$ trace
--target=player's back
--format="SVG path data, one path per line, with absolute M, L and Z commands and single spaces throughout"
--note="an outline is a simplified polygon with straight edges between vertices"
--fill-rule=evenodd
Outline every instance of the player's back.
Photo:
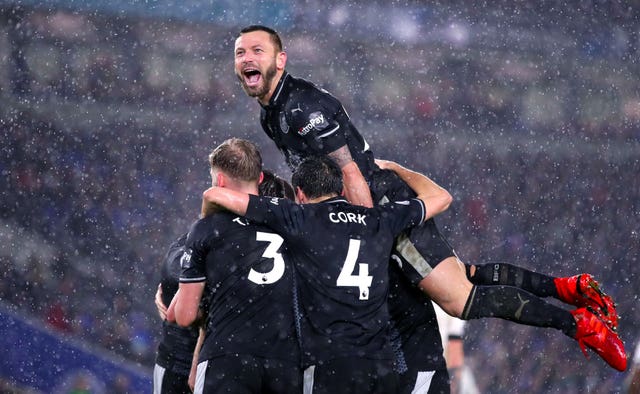
M 301 340 L 306 361 L 313 364 L 318 360 L 350 356 L 373 358 L 393 358 L 387 335 L 389 317 L 386 300 L 388 289 L 388 261 L 395 235 L 410 223 L 421 221 L 419 217 L 423 212 L 419 209 L 395 206 L 368 208 L 351 205 L 342 198 L 334 198 L 318 204 L 297 205 L 287 201 L 272 199 L 269 205 L 266 198 L 248 210 L 247 216 L 269 224 L 285 238 L 286 255 L 295 267 L 299 300 L 304 316 L 302 321 Z
M 386 350 L 386 335 L 388 315 L 386 300 L 388 289 L 387 259 L 393 243 L 393 232 L 381 221 L 377 211 L 351 205 L 342 200 L 335 200 L 331 202 L 304 206 L 313 215 L 305 221 L 306 230 L 293 245 L 288 246 L 290 256 L 301 279 L 299 286 L 302 305 L 307 314 L 306 323 L 311 331 L 326 339 L 317 343 L 317 353 L 330 349 L 336 356 L 343 352 L 349 353 L 355 349 Z
M 207 217 L 197 222 L 191 230 L 187 243 L 187 258 L 183 260 L 183 265 L 192 267 L 183 272 L 183 283 L 189 275 L 195 281 L 205 275 L 209 291 L 206 295 L 209 309 L 207 320 L 207 337 L 200 355 L 201 360 L 225 354 L 248 354 L 264 357 L 292 360 L 298 358 L 298 352 L 293 319 L 292 269 L 285 262 L 279 250 L 284 240 L 267 227 L 256 225 L 241 217 L 223 211 Z

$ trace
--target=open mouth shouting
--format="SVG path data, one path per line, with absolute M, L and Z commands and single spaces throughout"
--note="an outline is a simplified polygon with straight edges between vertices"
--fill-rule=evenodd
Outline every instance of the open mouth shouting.
M 265 99 L 268 101 L 269 97 L 270 89 L 277 72 L 275 61 L 266 67 L 266 69 L 262 70 L 255 64 L 247 65 L 244 66 L 237 75 L 245 92 L 250 96 L 259 98 L 260 100 Z
M 242 73 L 243 77 L 243 81 L 246 87 L 254 89 L 258 87 L 262 81 L 262 73 L 257 69 L 252 67 L 248 67 L 243 69 Z

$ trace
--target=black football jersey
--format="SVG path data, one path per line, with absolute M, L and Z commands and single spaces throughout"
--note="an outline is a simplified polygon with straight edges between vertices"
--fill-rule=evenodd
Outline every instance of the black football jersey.
M 185 252 L 182 259 L 181 283 L 207 282 L 207 301 L 208 309 L 206 338 L 199 356 L 200 361 L 227 354 L 245 354 L 267 358 L 298 361 L 299 357 L 293 314 L 293 290 L 291 266 L 286 263 L 281 252 L 283 238 L 268 227 L 254 224 L 246 219 L 227 212 L 220 212 L 197 221 L 192 227 L 187 238 Z
M 402 271 L 409 263 L 398 254 L 394 254 L 389 268 L 390 282 L 390 288 L 388 300 L 393 326 L 392 333 L 392 340 L 394 347 L 399 350 L 396 367 L 400 373 L 404 373 L 410 367 L 411 372 L 420 371 L 429 371 L 446 369 L 442 343 L 436 313 L 430 299 L 416 286 L 411 284 L 408 278 Z M 430 349 L 426 353 L 425 349 Z
M 387 306 L 388 284 L 388 263 L 395 236 L 407 227 L 423 222 L 425 212 L 422 201 L 416 199 L 369 208 L 352 205 L 342 198 L 331 199 L 322 203 L 298 205 L 289 200 L 252 196 L 246 216 L 250 219 L 270 226 L 285 239 L 286 255 L 296 269 L 297 297 L 303 316 L 300 327 L 300 336 L 305 365 L 340 357 L 355 357 L 393 359 L 393 354 L 389 340 L 389 314 Z
M 328 92 L 303 79 L 293 77 L 285 71 L 268 105 L 261 108 L 261 124 L 264 131 L 275 143 L 278 148 L 284 155 L 289 166 L 294 169 L 304 157 L 315 155 L 326 155 L 345 145 L 349 146 L 350 152 L 367 180 L 375 167 L 372 154 L 366 141 L 351 122 L 347 113 L 340 102 Z
M 174 323 L 170 323 L 165 320 L 162 327 L 162 335 L 158 346 L 155 363 L 177 374 L 188 376 L 190 371 L 194 351 L 197 341 L 199 332 L 197 327 L 181 327 Z M 171 244 L 162 264 L 161 271 L 162 299 L 164 304 L 168 306 L 176 293 L 178 288 L 178 282 L 181 271 L 180 262 L 181 257 L 184 251 L 184 246 L 187 234 L 185 233 Z
M 415 193 L 391 171 L 382 171 L 375 164 L 373 154 L 366 141 L 350 120 L 348 115 L 339 100 L 326 91 L 303 79 L 296 78 L 285 71 L 268 105 L 262 107 L 260 118 L 262 128 L 284 155 L 289 166 L 294 169 L 300 161 L 311 155 L 326 155 L 345 145 L 349 148 L 351 154 L 369 185 L 374 203 L 378 204 L 386 200 L 400 200 L 413 197 Z M 423 315 L 419 313 L 409 313 L 403 308 L 391 312 L 397 317 L 396 321 L 403 329 L 403 344 L 410 346 L 423 340 L 424 331 L 432 322 L 431 315 Z M 452 255 L 452 250 L 446 241 L 432 252 L 430 239 L 444 239 L 436 228 L 433 218 L 428 221 L 428 228 L 432 233 L 423 236 L 419 243 L 426 245 L 427 249 L 418 247 L 421 254 L 431 264 L 435 266 L 444 257 Z M 398 289 L 399 293 L 412 293 L 414 297 L 404 297 L 401 301 L 411 305 L 411 311 L 419 311 L 427 297 L 421 298 L 415 293 L 414 285 L 406 281 L 393 282 L 396 278 L 392 278 L 392 283 L 405 289 Z M 428 357 L 439 357 L 440 352 L 424 344 L 419 351 L 424 354 L 436 352 Z M 401 306 L 397 303 L 392 303 L 390 307 L 395 309 Z M 422 359 L 417 365 L 423 366 Z

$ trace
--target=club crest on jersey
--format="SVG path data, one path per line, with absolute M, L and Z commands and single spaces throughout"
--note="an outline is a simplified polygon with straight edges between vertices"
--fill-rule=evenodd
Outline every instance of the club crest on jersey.
M 321 130 L 327 127 L 328 123 L 322 113 L 318 111 L 319 112 L 314 112 L 310 114 L 308 123 L 298 130 L 298 134 L 302 136 L 308 134 L 311 130 L 315 129 L 317 130 Z
M 279 118 L 280 124 L 280 128 L 283 134 L 284 133 L 288 133 L 289 129 L 289 125 L 288 125 L 285 112 L 280 112 Z
M 192 249 L 191 250 L 190 248 L 185 250 L 180 260 L 180 264 L 182 269 L 190 268 L 191 264 L 190 265 L 191 261 Z

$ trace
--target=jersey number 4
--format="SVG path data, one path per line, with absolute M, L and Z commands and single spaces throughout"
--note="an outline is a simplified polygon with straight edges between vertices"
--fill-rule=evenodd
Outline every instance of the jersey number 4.
M 373 277 L 369 275 L 368 264 L 364 263 L 360 263 L 358 273 L 357 275 L 353 275 L 360 248 L 360 240 L 350 239 L 348 252 L 339 276 L 338 276 L 336 285 L 343 287 L 358 287 L 360 300 L 369 300 L 369 289 L 371 286 Z
M 285 263 L 283 257 L 278 251 L 283 243 L 283 238 L 276 234 L 261 232 L 256 232 L 256 240 L 259 241 L 269 242 L 269 244 L 262 255 L 262 257 L 273 259 L 273 267 L 271 271 L 263 273 L 256 271 L 252 268 L 249 273 L 248 279 L 254 283 L 259 284 L 272 284 L 279 280 L 283 275 L 285 271 Z

